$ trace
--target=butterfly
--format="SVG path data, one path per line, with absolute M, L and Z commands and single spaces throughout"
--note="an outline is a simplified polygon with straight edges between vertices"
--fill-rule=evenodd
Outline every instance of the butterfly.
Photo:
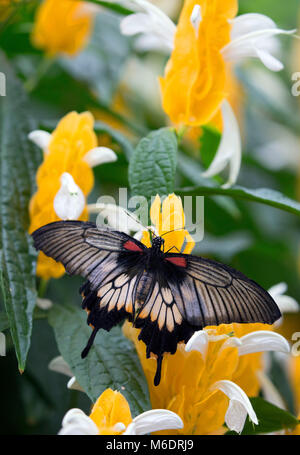
M 271 324 L 281 317 L 280 311 L 272 297 L 259 285 L 231 267 L 202 257 L 178 253 L 163 252 L 164 238 L 157 236 L 153 237 L 150 249 L 134 238 L 122 232 L 97 227 L 93 222 L 71 221 L 60 221 L 45 225 L 32 234 L 36 249 L 41 250 L 48 256 L 63 264 L 68 274 L 83 276 L 88 281 L 79 289 L 83 299 L 82 306 L 88 313 L 87 322 L 93 330 L 86 346 L 82 353 L 82 358 L 86 357 L 100 328 L 108 330 L 127 318 L 140 331 L 138 338 L 146 344 L 146 357 L 156 357 L 157 367 L 154 382 L 155 386 L 160 383 L 162 363 L 164 353 L 175 354 L 179 342 L 187 343 L 193 333 L 207 326 L 234 323 L 262 323 Z

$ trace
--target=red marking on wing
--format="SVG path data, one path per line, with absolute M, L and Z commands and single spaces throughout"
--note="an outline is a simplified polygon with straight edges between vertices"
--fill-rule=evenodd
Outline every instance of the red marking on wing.
M 129 250 L 130 251 L 139 252 L 143 252 L 142 248 L 140 248 L 137 244 L 136 245 L 133 241 L 130 240 L 126 241 L 124 245 L 123 245 L 125 249 Z
M 174 256 L 176 257 L 169 257 L 165 258 L 165 260 L 171 262 L 171 263 L 181 267 L 185 267 L 187 266 L 187 262 L 185 258 L 181 257 L 177 256 L 179 257 Z

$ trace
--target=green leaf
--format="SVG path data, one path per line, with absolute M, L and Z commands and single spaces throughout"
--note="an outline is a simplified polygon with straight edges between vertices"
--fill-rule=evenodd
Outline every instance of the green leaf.
M 133 344 L 123 336 L 121 327 L 114 327 L 109 333 L 103 330 L 98 333 L 91 351 L 85 359 L 81 359 L 81 353 L 86 344 L 91 333 L 91 328 L 87 325 L 85 312 L 70 306 L 54 305 L 50 312 L 49 321 L 53 327 L 60 352 L 64 359 L 69 365 L 78 382 L 94 403 L 102 392 L 108 388 L 119 391 L 128 399 L 132 414 L 136 415 L 151 408 L 148 393 L 147 384 Z
M 97 121 L 96 120 L 94 127 L 95 132 L 98 134 L 106 134 L 111 138 L 112 142 L 118 145 L 124 153 L 126 157 L 126 158 L 129 162 L 131 156 L 133 152 L 133 148 L 131 144 L 126 137 L 122 135 L 122 134 L 103 122 Z
M 200 186 L 194 187 L 184 188 L 176 190 L 176 194 L 183 196 L 188 195 L 217 195 L 230 196 L 234 198 L 256 202 L 277 208 L 300 216 L 300 203 L 285 196 L 279 192 L 268 188 L 252 189 L 245 188 L 237 185 L 225 189 L 216 185 L 213 181 L 199 177 Z
M 255 425 L 247 418 L 242 434 L 243 435 L 266 434 L 285 429 L 292 429 L 300 423 L 298 419 L 287 411 L 281 409 L 259 397 L 255 397 L 250 399 L 252 405 L 256 413 L 258 420 L 259 424 Z M 235 434 L 235 432 L 229 432 L 226 434 Z
M 177 160 L 177 138 L 174 130 L 170 128 L 163 128 L 152 132 L 140 141 L 135 150 L 131 158 L 129 166 L 129 181 L 130 187 L 134 195 L 143 196 L 150 200 L 152 196 L 158 194 L 162 196 L 170 194 L 174 191 L 174 183 Z
M 221 133 L 215 128 L 211 126 L 202 127 L 203 132 L 199 140 L 200 144 L 200 152 L 201 158 L 205 168 L 208 168 L 212 161 L 216 153 L 220 143 L 221 139 Z
M 112 3 L 108 1 L 94 0 L 87 0 L 91 3 L 94 3 L 107 8 L 118 13 L 123 15 L 127 15 L 132 13 L 132 11 L 124 6 L 122 6 L 122 0 L 119 1 L 119 4 L 115 3 Z
M 1 228 L 0 246 L 2 250 L 0 280 L 4 303 L 8 318 L 20 370 L 24 370 L 29 347 L 32 328 L 32 315 L 37 296 L 35 278 L 35 271 L 36 253 L 33 249 L 31 239 L 27 232 L 29 223 L 28 214 L 29 199 L 34 190 L 35 184 L 35 175 L 41 156 L 36 147 L 31 144 L 27 137 L 29 132 L 35 128 L 28 115 L 29 109 L 26 97 L 20 84 L 4 56 L 0 53 L 0 67 L 6 78 L 6 96 L 0 98 L 0 175 L 1 185 L 0 194 Z
M 6 313 L 2 312 L 0 314 L 0 332 L 1 332 L 9 328 L 9 323 Z

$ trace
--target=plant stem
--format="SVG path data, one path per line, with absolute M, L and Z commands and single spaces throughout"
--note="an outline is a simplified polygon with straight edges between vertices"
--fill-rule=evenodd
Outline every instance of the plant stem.
M 32 76 L 28 78 L 26 82 L 24 83 L 24 87 L 27 92 L 30 93 L 36 88 L 40 81 L 52 64 L 54 60 L 53 58 L 45 57 L 43 57 L 37 69 Z
M 39 298 L 43 298 L 45 295 L 47 288 L 49 280 L 41 278 L 40 283 L 38 289 L 38 296 Z

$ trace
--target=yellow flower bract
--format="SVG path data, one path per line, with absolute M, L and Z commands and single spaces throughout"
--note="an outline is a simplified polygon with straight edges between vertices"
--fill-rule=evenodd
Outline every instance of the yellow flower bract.
M 236 16 L 238 8 L 238 0 L 186 0 L 180 16 L 175 37 L 174 49 L 165 70 L 165 76 L 160 80 L 163 99 L 163 108 L 174 124 L 183 124 L 191 126 L 198 126 L 208 123 L 217 113 L 223 100 L 226 96 L 226 66 L 221 51 L 230 41 L 230 33 L 231 27 L 228 21 Z M 191 16 L 195 5 L 200 5 L 202 19 L 197 32 L 191 22 Z
M 89 195 L 94 183 L 94 177 L 91 167 L 83 160 L 86 153 L 97 146 L 97 140 L 96 135 L 93 130 L 94 122 L 93 116 L 88 112 L 80 114 L 75 112 L 71 112 L 62 119 L 53 133 L 51 139 L 47 152 L 44 153 L 44 160 L 38 170 L 36 178 L 37 182 L 37 191 L 32 198 L 30 204 L 30 225 L 29 232 L 31 233 L 40 227 L 51 222 L 58 221 L 59 219 L 54 210 L 53 204 L 55 196 L 61 186 L 60 177 L 64 172 L 68 172 L 73 178 L 75 182 L 81 189 L 85 196 Z M 64 272 L 64 267 L 52 259 L 47 257 L 41 252 L 38 259 L 37 270 L 37 275 L 45 279 L 52 278 L 59 278 Z M 86 221 L 88 218 L 87 208 L 85 208 L 79 219 Z
M 195 244 L 195 243 L 188 231 L 184 228 L 185 224 L 185 218 L 181 198 L 176 196 L 175 194 L 171 194 L 161 203 L 160 195 L 157 195 L 151 207 L 150 212 L 151 221 L 156 230 L 157 234 L 164 237 L 165 242 L 164 247 L 165 252 L 169 251 L 175 253 L 181 250 L 186 241 L 186 244 L 183 252 L 189 254 L 192 250 Z M 148 231 L 145 231 L 141 240 L 147 247 L 151 247 L 150 235 Z
M 101 395 L 96 402 L 89 417 L 91 418 L 98 427 L 100 435 L 116 435 L 120 434 L 125 430 L 119 431 L 117 426 L 117 424 L 122 423 L 127 427 L 132 421 L 132 419 L 129 405 L 126 399 L 120 392 L 114 391 L 111 389 L 106 389 Z
M 87 43 L 90 35 L 93 21 L 91 13 L 87 12 L 83 9 L 84 3 L 77 0 L 45 0 L 38 9 L 32 36 L 32 41 L 35 46 L 44 50 L 50 57 L 62 53 L 72 56 L 82 50 Z
M 262 366 L 262 354 L 250 354 L 239 357 L 237 347 L 223 347 L 228 335 L 232 332 L 239 337 L 247 333 L 266 328 L 264 324 L 239 324 L 221 325 L 217 327 L 206 327 L 207 332 L 221 338 L 214 341 L 209 341 L 207 353 L 204 359 L 200 352 L 196 351 L 186 352 L 184 344 L 179 344 L 177 351 L 174 355 L 166 354 L 164 358 L 161 381 L 158 387 L 153 385 L 153 379 L 156 369 L 156 359 L 146 359 L 146 351 L 144 343 L 138 340 L 139 330 L 133 328 L 127 321 L 123 327 L 124 334 L 134 342 L 148 383 L 152 408 L 162 408 L 170 410 L 178 414 L 184 422 L 184 426 L 182 430 L 169 431 L 165 434 L 201 435 L 210 434 L 219 434 L 226 431 L 223 426 L 229 402 L 228 397 L 218 390 L 212 391 L 211 388 L 216 381 L 223 380 L 231 380 L 241 387 L 248 396 L 254 396 L 258 394 L 259 384 L 256 373 Z

